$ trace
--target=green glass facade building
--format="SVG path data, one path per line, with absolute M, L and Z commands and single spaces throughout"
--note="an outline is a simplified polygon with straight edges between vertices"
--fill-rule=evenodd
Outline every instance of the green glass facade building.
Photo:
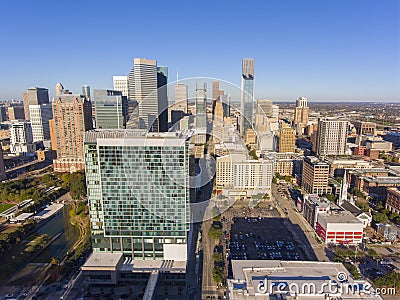
M 86 171 L 93 251 L 98 252 L 122 252 L 133 259 L 160 259 L 187 260 L 187 242 L 190 225 L 189 158 L 188 141 L 186 137 L 175 133 L 149 133 L 139 130 L 98 130 L 85 133 L 84 144 Z

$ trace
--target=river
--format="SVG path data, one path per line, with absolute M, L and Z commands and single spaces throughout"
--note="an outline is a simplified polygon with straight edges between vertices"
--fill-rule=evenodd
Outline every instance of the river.
M 79 229 L 75 226 L 72 225 L 69 221 L 69 215 L 70 205 L 65 205 L 54 217 L 36 231 L 39 234 L 47 234 L 51 238 L 59 233 L 63 233 L 38 256 L 31 262 L 38 263 L 43 263 L 50 262 L 51 258 L 56 257 L 54 258 L 62 259 L 63 257 L 74 244 L 79 237 Z

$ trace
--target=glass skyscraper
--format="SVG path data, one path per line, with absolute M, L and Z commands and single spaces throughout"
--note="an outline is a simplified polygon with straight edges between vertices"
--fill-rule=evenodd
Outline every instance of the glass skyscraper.
M 92 236 L 93 252 L 122 252 L 133 259 L 170 259 L 186 261 L 187 257 L 187 239 L 190 226 L 189 161 L 188 141 L 186 137 L 171 133 L 147 133 L 142 130 L 99 130 L 86 132 L 84 144 L 89 207 Z
M 196 83 L 196 119 L 196 128 L 198 129 L 207 127 L 206 102 L 207 104 L 206 87 L 206 83 Z
M 127 119 L 128 109 L 128 101 L 126 97 L 122 95 L 122 91 L 104 90 L 94 90 L 95 111 L 96 121 L 96 128 L 105 129 L 121 129 L 125 128 L 126 123 Z
M 241 134 L 243 137 L 246 133 L 246 130 L 253 127 L 253 109 L 254 105 L 253 101 L 254 97 L 254 58 L 244 58 L 242 61 L 242 80 L 241 87 L 242 91 L 241 92 L 241 119 L 240 128 Z

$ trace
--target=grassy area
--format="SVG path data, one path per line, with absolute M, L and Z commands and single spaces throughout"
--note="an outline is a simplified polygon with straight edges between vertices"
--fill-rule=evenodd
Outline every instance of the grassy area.
M 0 213 L 1 213 L 15 205 L 16 204 L 9 204 L 11 203 L 2 204 L 1 202 L 0 207 Z

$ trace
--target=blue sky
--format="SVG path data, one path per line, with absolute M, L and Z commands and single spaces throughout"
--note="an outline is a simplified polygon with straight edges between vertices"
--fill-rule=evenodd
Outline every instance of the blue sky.
M 299 96 L 306 96 L 312 101 L 400 101 L 400 0 L 334 0 L 328 1 L 310 0 L 230 1 L 117 1 L 14 1 L 0 1 L 0 99 L 20 98 L 23 91 L 32 86 L 48 87 L 52 95 L 57 81 L 74 92 L 79 92 L 82 84 L 89 84 L 93 88 L 112 88 L 112 75 L 128 74 L 135 56 L 157 59 L 159 65 L 168 65 L 171 80 L 175 80 L 177 67 L 181 78 L 201 76 L 219 78 L 240 85 L 241 59 L 247 57 L 255 57 L 256 98 L 267 98 L 275 100 L 293 100 Z

